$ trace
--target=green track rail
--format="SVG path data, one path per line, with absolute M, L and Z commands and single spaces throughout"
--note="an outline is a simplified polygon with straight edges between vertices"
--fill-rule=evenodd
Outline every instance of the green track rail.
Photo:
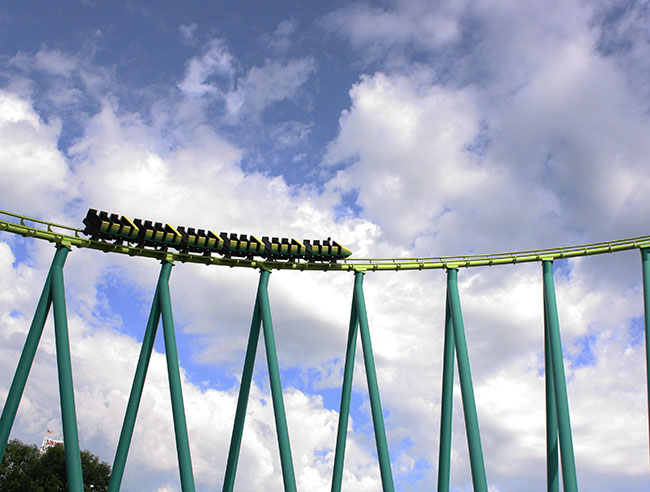
M 0 210 L 0 230 L 28 237 L 32 237 L 58 244 L 98 250 L 108 253 L 117 253 L 132 256 L 148 257 L 162 260 L 235 267 L 258 268 L 269 270 L 354 271 L 385 271 L 441 269 L 504 265 L 588 256 L 650 247 L 650 235 L 581 245 L 505 253 L 431 257 L 347 259 L 336 263 L 304 262 L 285 262 L 228 258 L 148 249 L 93 240 L 84 237 L 81 229 L 32 218 Z

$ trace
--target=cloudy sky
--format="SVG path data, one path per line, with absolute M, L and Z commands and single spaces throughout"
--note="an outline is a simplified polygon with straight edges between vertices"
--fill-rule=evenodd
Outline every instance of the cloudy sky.
M 81 1 L 0 3 L 0 208 L 79 227 L 88 207 L 144 218 L 225 231 L 306 238 L 333 237 L 350 248 L 356 257 L 394 257 L 496 252 L 574 244 L 649 234 L 650 205 L 650 4 L 646 1 L 548 1 L 221 2 Z M 650 490 L 640 255 L 635 251 L 556 263 L 555 272 L 579 485 L 584 492 Z M 541 268 L 540 264 L 460 270 L 459 281 L 490 492 L 545 491 L 545 447 Z M 411 492 L 436 490 L 445 275 L 443 271 L 367 273 L 365 291 L 396 490 Z M 75 249 L 68 257 L 65 274 L 75 391 L 81 446 L 112 462 L 159 266 L 155 261 Z M 353 276 L 349 273 L 275 272 L 269 286 L 298 490 L 329 492 Z M 258 274 L 254 271 L 177 264 L 170 279 L 195 479 L 200 492 L 221 489 Z M 0 400 L 4 400 L 54 250 L 51 245 L 2 233 L 0 237 Z M 151 363 L 123 485 L 124 491 L 163 492 L 180 490 L 162 340 L 160 336 Z M 260 347 L 235 488 L 240 492 L 281 490 L 281 475 L 264 354 Z M 47 428 L 61 429 L 52 322 L 46 329 L 11 436 L 39 444 Z M 377 492 L 380 486 L 362 359 L 357 358 L 343 490 Z M 451 484 L 455 491 L 472 490 L 460 395 L 456 389 Z

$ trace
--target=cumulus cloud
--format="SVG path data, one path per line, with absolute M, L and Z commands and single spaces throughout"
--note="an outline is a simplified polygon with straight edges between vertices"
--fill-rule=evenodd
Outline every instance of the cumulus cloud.
M 11 92 L 4 91 L 0 93 L 0 165 L 3 177 L 0 184 L 3 206 L 13 211 L 32 214 L 47 210 L 50 217 L 55 216 L 62 205 L 62 194 L 70 190 L 71 183 L 68 165 L 57 148 L 61 130 L 61 122 L 56 120 L 45 123 L 33 108 L 30 101 Z
M 607 23 L 594 8 L 572 1 L 546 5 L 503 1 L 495 6 L 479 2 L 456 9 L 399 1 L 380 9 L 358 4 L 329 16 L 330 28 L 345 35 L 356 49 L 375 45 L 382 56 L 394 47 L 415 46 L 441 57 L 429 68 L 419 59 L 367 71 L 350 89 L 350 106 L 341 112 L 338 133 L 327 149 L 323 163 L 334 176 L 322 192 L 307 184 L 290 186 L 282 177 L 241 170 L 245 150 L 203 119 L 185 126 L 181 108 L 169 113 L 170 125 L 152 122 L 146 111 L 126 110 L 110 97 L 89 115 L 66 155 L 57 149 L 62 131 L 55 120 L 44 120 L 31 98 L 6 89 L 2 101 L 3 148 L 11 150 L 1 165 L 25 188 L 6 187 L 0 197 L 4 207 L 48 218 L 51 212 L 66 222 L 78 223 L 87 205 L 173 223 L 235 231 L 308 237 L 333 235 L 360 256 L 404 256 L 528 248 L 646 233 L 648 119 L 642 92 L 635 91 L 631 53 L 648 54 L 641 40 L 623 57 L 605 47 Z M 647 490 L 647 430 L 640 318 L 642 310 L 638 252 L 556 263 L 556 281 L 580 487 L 590 491 Z M 498 491 L 544 490 L 543 339 L 540 265 L 461 270 L 459 283 L 489 482 Z M 436 482 L 445 282 L 443 272 L 368 273 L 365 290 L 394 474 L 401 490 L 431 490 Z M 296 472 L 301 490 L 328 490 L 352 283 L 352 275 L 276 272 L 271 276 L 270 293 Z M 213 490 L 221 481 L 258 272 L 180 264 L 174 267 L 171 285 L 182 359 L 184 391 L 198 488 Z M 151 297 L 158 266 L 148 261 L 73 250 L 66 269 L 81 442 L 111 461 L 143 327 L 125 325 L 101 291 L 108 276 L 118 277 L 144 311 Z M 202 110 L 221 99 L 234 125 L 294 96 L 316 72 L 316 58 L 271 59 L 244 68 L 223 41 L 213 40 L 186 64 L 179 91 Z M 45 244 L 29 249 L 13 238 L 0 245 L 0 300 L 2 391 L 6 391 L 53 248 Z M 163 353 L 155 352 L 127 471 L 128 485 L 146 475 L 155 490 L 176 490 L 178 479 L 171 427 Z M 270 402 L 263 368 L 253 387 L 237 484 L 241 490 L 276 490 L 282 486 Z M 353 490 L 376 490 L 379 485 L 362 359 L 356 358 L 353 409 L 344 486 Z M 38 440 L 44 427 L 58 423 L 52 327 L 48 326 L 16 427 L 16 435 Z M 471 482 L 459 390 L 455 388 L 452 486 L 470 491 Z M 65 66 L 53 52 L 38 61 L 53 76 L 64 79 Z M 334 211 L 351 195 L 362 212 L 338 215 Z M 272 39 L 292 37 L 294 24 L 280 24 Z M 287 126 L 287 141 L 309 130 L 300 124 Z M 636 9 L 614 25 L 637 24 Z M 184 126 L 170 144 L 168 129 Z M 215 374 L 204 384 L 206 370 Z
M 205 97 L 222 101 L 225 106 L 226 118 L 234 122 L 245 116 L 251 116 L 255 119 L 269 106 L 276 102 L 293 98 L 298 90 L 316 70 L 317 65 L 313 57 L 292 58 L 287 60 L 267 59 L 262 66 L 254 66 L 241 75 L 235 58 L 221 39 L 214 39 L 205 46 L 203 55 L 191 59 L 187 64 L 185 75 L 178 88 L 186 95 L 193 98 Z
M 465 2 L 438 2 L 434 4 L 424 1 L 395 1 L 389 3 L 387 7 L 372 6 L 364 2 L 358 2 L 329 13 L 323 20 L 323 25 L 327 28 L 343 34 L 357 48 L 370 48 L 373 53 L 378 54 L 395 45 L 412 44 L 419 48 L 435 48 L 458 39 L 460 34 L 459 15 L 463 10 Z
M 477 112 L 470 93 L 457 93 L 438 87 L 421 87 L 406 77 L 391 77 L 379 72 L 372 77 L 364 77 L 351 91 L 352 107 L 343 113 L 340 122 L 340 134 L 329 149 L 324 162 L 332 164 L 351 159 L 356 162 L 340 172 L 330 185 L 346 190 L 359 189 L 358 202 L 370 218 L 380 222 L 389 238 L 406 245 L 419 233 L 435 233 L 430 228 L 434 218 L 440 217 L 451 204 L 447 200 L 479 185 L 487 176 L 473 161 L 466 147 L 476 136 L 479 129 Z
M 296 92 L 308 79 L 317 67 L 315 60 L 311 57 L 291 59 L 285 63 L 273 60 L 268 60 L 260 67 L 252 67 L 244 77 L 238 80 L 236 89 L 225 95 L 226 108 L 231 117 L 237 117 L 242 113 L 257 115 L 273 103 L 292 98 Z

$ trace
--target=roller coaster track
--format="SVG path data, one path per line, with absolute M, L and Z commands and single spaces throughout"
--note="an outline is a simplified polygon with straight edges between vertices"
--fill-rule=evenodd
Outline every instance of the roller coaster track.
M 88 239 L 84 237 L 81 229 L 32 218 L 0 210 L 0 230 L 79 248 L 88 248 L 110 253 L 156 258 L 161 260 L 220 265 L 235 267 L 260 268 L 270 270 L 361 271 L 386 271 L 442 269 L 514 264 L 588 256 L 650 247 L 650 235 L 580 245 L 503 253 L 409 258 L 377 258 L 347 259 L 336 263 L 271 261 L 228 258 L 148 249 Z
M 72 377 L 63 274 L 65 259 L 72 247 L 158 259 L 162 263 L 112 469 L 108 492 L 119 492 L 157 328 L 162 321 L 180 479 L 183 492 L 195 492 L 195 487 L 182 392 L 180 371 L 171 304 L 169 278 L 174 261 L 260 269 L 259 280 L 223 484 L 223 492 L 233 492 L 258 341 L 263 330 L 284 487 L 284 492 L 297 492 L 269 301 L 268 283 L 271 270 L 354 271 L 354 285 L 332 476 L 332 492 L 341 492 L 357 338 L 360 335 L 383 492 L 395 492 L 363 289 L 364 273 L 374 271 L 446 269 L 447 280 L 438 469 L 438 492 L 449 492 L 450 486 L 454 369 L 457 360 L 473 487 L 474 492 L 489 492 L 487 481 L 458 287 L 458 268 L 542 262 L 544 349 L 547 457 L 547 490 L 559 490 L 559 458 L 561 454 L 563 491 L 579 492 L 570 422 L 566 380 L 553 275 L 553 260 L 641 249 L 643 276 L 647 390 L 650 395 L 650 235 L 572 246 L 505 253 L 434 257 L 347 259 L 335 263 L 241 259 L 157 250 L 88 239 L 80 229 L 0 210 L 0 231 L 53 242 L 57 247 L 0 419 L 0 459 L 4 453 L 40 338 L 51 306 L 53 311 L 66 466 L 70 492 L 84 492 Z M 648 422 L 650 426 L 650 398 L 648 404 Z

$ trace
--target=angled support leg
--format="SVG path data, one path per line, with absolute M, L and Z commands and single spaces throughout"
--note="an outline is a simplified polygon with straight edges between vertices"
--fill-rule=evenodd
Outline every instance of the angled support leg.
M 547 322 L 549 335 L 550 357 L 552 364 L 552 371 L 559 436 L 564 492 L 578 492 L 576 469 L 570 423 L 568 400 L 559 327 L 559 321 L 554 287 L 553 272 L 553 262 L 546 259 L 543 263 L 543 274 L 545 309 L 545 314 Z
M 108 492 L 118 492 L 120 488 L 126 461 L 131 441 L 144 384 L 153 348 L 158 325 L 160 320 L 160 305 L 158 297 L 158 288 L 156 287 L 136 369 L 131 391 L 115 456 L 108 488 Z M 158 282 L 168 282 L 169 276 L 169 270 L 161 269 Z
M 340 408 L 333 473 L 332 485 L 331 492 L 341 492 L 343 470 L 349 414 L 354 367 L 358 326 L 358 318 L 356 304 L 356 295 L 353 293 L 351 312 L 348 335 Z
M 235 417 L 224 479 L 223 492 L 233 492 L 237 466 L 240 451 L 247 406 L 250 390 L 261 324 L 261 317 L 259 305 L 259 294 L 269 280 L 260 276 L 256 298 L 246 352 Z
M 291 453 L 285 409 L 283 401 L 281 381 L 274 337 L 267 286 L 270 272 L 262 269 L 258 296 L 259 308 L 262 320 L 268 367 L 274 412 L 285 492 L 296 492 L 296 485 Z
M 281 382 L 274 337 L 268 294 L 268 283 L 270 272 L 262 269 L 260 276 L 251 326 L 246 353 L 235 418 L 224 479 L 223 492 L 232 492 L 234 484 L 244 425 L 245 418 L 261 324 L 263 327 L 274 412 L 285 492 L 296 492 L 296 485 L 290 446 L 287 423 L 283 400 Z
M 63 266 L 69 250 L 63 247 L 57 249 L 40 297 L 11 385 L 0 419 L 0 460 L 2 458 L 17 411 L 35 355 L 52 302 L 51 278 L 53 268 L 57 265 Z
M 457 282 L 458 269 L 450 268 L 447 273 L 447 292 L 453 327 L 458 367 L 469 452 L 474 492 L 488 492 L 487 482 L 484 463 L 477 415 L 472 383 L 468 353 Z
M 0 421 L 0 444 L 3 455 L 7 441 L 34 357 L 50 307 L 53 303 L 58 378 L 65 449 L 66 470 L 69 492 L 84 492 L 83 483 L 72 375 L 63 275 L 63 268 L 69 249 L 66 245 L 57 245 L 57 249 L 29 331 Z
M 649 429 L 650 431 L 650 248 L 641 248 L 642 263 L 643 281 L 644 305 L 644 316 L 645 336 L 646 358 L 646 370 L 647 384 L 646 389 L 647 393 L 648 409 Z
M 546 415 L 547 466 L 547 492 L 559 492 L 558 461 L 558 438 L 557 407 L 555 397 L 555 392 L 552 359 L 551 355 L 550 338 L 546 309 L 546 299 L 544 294 L 544 329 L 545 377 Z
M 74 396 L 66 309 L 63 276 L 63 265 L 66 258 L 62 256 L 54 260 L 51 271 L 51 282 L 57 358 L 57 362 L 62 419 L 65 448 L 66 469 L 69 492 L 84 492 L 76 414 Z M 68 248 L 59 245 L 59 250 Z
M 355 297 L 361 337 L 371 409 L 381 476 L 383 492 L 394 492 L 394 486 L 383 416 L 371 342 L 363 289 L 363 272 L 355 272 Z
M 450 484 L 451 449 L 453 403 L 454 358 L 454 338 L 453 325 L 448 296 L 447 295 L 445 321 L 444 347 L 443 364 L 441 414 L 438 474 L 438 492 L 449 492 Z
M 183 401 L 177 349 L 172 312 L 168 279 L 173 264 L 164 260 L 158 287 L 158 295 L 163 324 L 163 331 L 172 407 L 173 418 L 182 492 L 194 492 L 195 490 L 186 420 Z

